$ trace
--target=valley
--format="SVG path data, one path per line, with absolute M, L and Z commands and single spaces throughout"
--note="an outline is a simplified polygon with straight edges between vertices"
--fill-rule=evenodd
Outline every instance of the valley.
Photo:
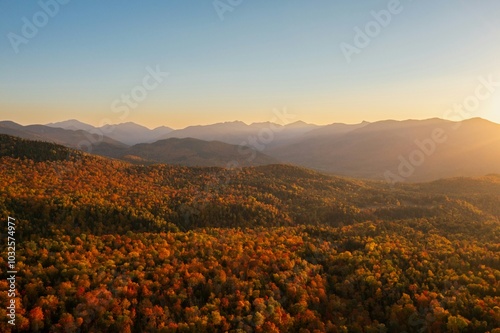
M 21 293 L 17 298 L 17 329 L 57 332 L 97 331 L 200 332 L 235 331 L 276 332 L 374 332 L 433 331 L 493 332 L 500 324 L 498 313 L 500 278 L 499 244 L 500 240 L 500 175 L 492 175 L 473 178 L 451 178 L 428 183 L 394 184 L 327 175 L 299 167 L 278 164 L 230 169 L 215 167 L 190 167 L 161 164 L 139 165 L 89 154 L 51 143 L 0 135 L 0 212 L 16 217 L 17 264 L 20 272 L 16 282 Z M 6 282 L 1 282 L 0 297 L 6 297 L 8 289 Z M 6 332 L 11 328 L 2 322 L 1 330 Z
M 193 126 L 177 131 L 162 125 L 152 130 L 136 124 L 128 123 L 98 128 L 74 120 L 55 124 L 22 126 L 11 122 L 0 122 L 0 134 L 16 135 L 23 138 L 53 142 L 102 156 L 115 158 L 138 164 L 168 163 L 177 165 L 206 167 L 211 166 L 225 167 L 236 162 L 239 166 L 254 166 L 284 163 L 312 169 L 329 174 L 366 179 L 385 181 L 389 183 L 433 181 L 443 178 L 458 177 L 477 177 L 492 173 L 500 173 L 500 125 L 478 118 L 456 122 L 434 118 L 426 120 L 364 122 L 356 125 L 336 124 L 318 126 L 298 121 L 287 125 L 268 123 L 256 123 L 248 125 L 242 122 L 229 122 L 203 126 Z

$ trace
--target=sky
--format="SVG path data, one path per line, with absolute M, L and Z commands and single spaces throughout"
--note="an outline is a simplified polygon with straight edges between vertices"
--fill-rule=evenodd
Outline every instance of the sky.
M 480 117 L 500 123 L 500 2 L 493 0 L 441 0 L 342 1 L 338 0 L 192 0 L 148 1 L 48 0 L 34 1 L 0 0 L 0 120 L 12 120 L 22 124 L 46 123 L 74 119 L 98 126 L 108 123 L 135 122 L 152 128 L 162 125 L 178 128 L 194 125 L 240 120 L 246 123 L 272 121 L 276 109 L 285 109 L 298 120 L 319 124 L 352 123 L 390 119 L 424 119 L 436 117 L 457 120 Z

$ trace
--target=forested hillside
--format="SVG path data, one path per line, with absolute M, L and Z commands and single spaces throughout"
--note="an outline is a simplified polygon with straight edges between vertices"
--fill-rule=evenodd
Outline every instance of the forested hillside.
M 148 144 L 138 144 L 119 152 L 115 157 L 130 163 L 141 164 L 156 164 L 161 163 L 186 166 L 225 167 L 230 164 L 236 164 L 239 166 L 254 166 L 267 165 L 277 163 L 276 160 L 254 149 L 247 147 L 244 149 L 238 146 L 216 141 L 209 142 L 190 138 L 181 139 L 173 138 L 159 141 Z
M 500 322 L 500 178 L 494 175 L 473 179 L 449 179 L 431 183 L 390 185 L 325 175 L 297 167 L 277 165 L 228 170 L 220 168 L 193 168 L 163 165 L 139 166 L 78 152 L 52 144 L 0 136 L 0 210 L 4 219 L 16 217 L 16 229 L 18 272 L 17 325 L 14 329 L 4 321 L 0 325 L 0 332 L 409 332 L 499 332 Z M 7 302 L 7 280 L 0 281 L 0 300 Z M 6 267 L 6 252 L 2 248 L 1 266 Z M 7 315 L 2 306 L 0 317 Z

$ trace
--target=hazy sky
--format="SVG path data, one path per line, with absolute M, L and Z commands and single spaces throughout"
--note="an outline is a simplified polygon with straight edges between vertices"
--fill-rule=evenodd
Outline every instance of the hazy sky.
M 273 109 L 285 108 L 298 119 L 319 124 L 338 122 L 356 123 L 365 120 L 443 118 L 459 119 L 480 116 L 500 123 L 500 51 L 500 2 L 495 0 L 440 0 L 398 1 L 272 0 L 203 0 L 134 1 L 112 0 L 60 1 L 68 4 L 54 6 L 55 0 L 30 1 L 2 0 L 0 6 L 0 120 L 10 119 L 23 124 L 44 123 L 75 118 L 93 124 L 132 121 L 151 127 L 163 125 L 179 128 L 189 125 L 241 120 L 248 123 L 273 120 Z M 468 103 L 467 111 L 452 116 L 448 110 L 461 103 Z M 148 73 L 157 69 L 170 75 L 157 81 Z M 493 83 L 487 85 L 480 83 L 479 76 Z M 391 15 L 380 14 L 379 24 L 371 12 Z

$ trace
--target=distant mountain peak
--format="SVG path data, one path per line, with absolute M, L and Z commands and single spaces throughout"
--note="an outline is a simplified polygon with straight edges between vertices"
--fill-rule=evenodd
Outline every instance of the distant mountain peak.
M 68 120 L 59 122 L 46 124 L 45 126 L 55 128 L 60 128 L 70 130 L 76 130 L 93 131 L 97 128 L 93 126 L 75 119 L 72 119 Z
M 83 122 L 76 119 L 71 119 L 63 121 L 52 123 L 46 124 L 45 126 L 55 127 L 55 125 L 62 126 L 78 125 L 82 125 L 94 127 L 94 126 L 91 125 Z
M 8 121 L 9 120 L 5 121 L 1 121 L 0 123 L 0 126 L 9 127 L 14 127 L 18 128 L 23 127 L 23 126 L 19 124 L 12 121 Z
M 153 131 L 164 130 L 168 130 L 172 131 L 173 129 L 169 127 L 163 125 L 158 127 L 157 127 L 153 129 Z
M 136 123 L 132 122 L 123 122 L 125 123 L 113 124 L 107 124 L 101 127 L 102 128 L 137 128 L 150 130 L 146 126 L 140 125 Z
M 495 124 L 495 123 L 486 119 L 479 117 L 475 117 L 468 119 L 464 120 L 464 122 L 477 123 L 482 123 L 487 124 L 485 123 Z
M 307 123 L 301 120 L 288 124 L 286 124 L 285 127 L 290 128 L 310 127 L 312 128 L 316 127 L 320 127 L 318 125 Z
M 269 121 L 265 122 L 256 122 L 249 125 L 247 126 L 254 127 L 261 127 L 268 126 L 266 127 L 272 126 L 276 126 L 281 127 L 282 125 L 275 123 L 273 123 Z

